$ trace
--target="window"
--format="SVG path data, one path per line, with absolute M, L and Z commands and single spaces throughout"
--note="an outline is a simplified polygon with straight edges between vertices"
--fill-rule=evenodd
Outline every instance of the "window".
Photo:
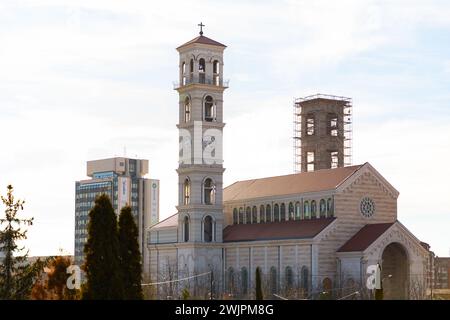
M 215 105 L 212 97 L 210 96 L 206 96 L 204 102 L 204 120 L 208 122 L 211 122 L 216 120 L 216 116 Z
M 316 212 L 317 214 L 317 207 L 316 202 L 317 201 L 313 200 L 311 202 L 311 218 L 315 218 L 317 217 Z
M 182 64 L 182 70 L 181 68 L 182 76 L 182 85 L 186 85 L 186 64 L 184 61 Z
M 297 201 L 295 204 L 295 220 L 301 220 L 302 216 L 301 218 L 301 209 L 300 202 Z
M 185 205 L 186 205 L 190 204 L 190 199 L 191 187 L 190 182 L 188 178 L 185 179 L 183 190 L 184 204 Z
M 333 217 L 334 215 L 334 206 L 332 198 L 328 198 L 327 201 L 327 216 L 329 217 Z
M 191 120 L 191 105 L 189 97 L 186 97 L 184 104 L 184 118 L 185 122 L 190 122 Z
M 214 204 L 215 202 L 215 186 L 212 180 L 213 179 L 207 178 L 204 183 L 204 204 Z
M 215 60 L 213 63 L 213 69 L 214 85 L 219 86 L 220 84 L 220 75 L 219 77 L 220 64 L 218 60 Z
M 277 292 L 277 272 L 275 267 L 271 267 L 270 270 L 270 277 L 269 281 L 270 287 L 270 293 L 272 293 L 272 294 Z
M 204 241 L 207 242 L 211 242 L 213 238 L 213 221 L 211 217 L 209 215 L 205 217 L 204 222 Z
M 294 280 L 292 268 L 289 266 L 288 265 L 285 269 L 285 280 L 286 290 L 288 291 L 292 289 Z
M 292 202 L 290 202 L 288 206 L 288 216 L 289 216 L 288 218 L 290 221 L 295 219 L 294 212 L 294 206 Z
M 204 74 L 205 70 L 205 59 L 201 58 L 200 57 L 199 64 L 199 72 L 203 72 Z
M 331 152 L 330 153 L 330 168 L 334 169 L 337 168 L 338 168 L 339 161 L 338 158 L 338 151 L 333 151 Z
M 264 223 L 265 221 L 265 214 L 264 205 L 261 205 L 260 208 L 260 213 L 259 211 L 260 219 L 260 223 Z
M 279 205 L 277 204 L 275 204 L 274 207 L 274 222 L 278 222 L 280 219 L 279 209 Z
M 185 215 L 184 222 L 184 242 L 188 242 L 189 240 L 189 218 L 186 216 Z
M 234 208 L 233 211 L 233 224 L 237 224 L 238 222 L 238 212 L 237 208 Z
M 309 136 L 310 136 L 315 134 L 315 118 L 313 114 L 308 114 L 306 118 L 306 135 Z
M 245 223 L 248 224 L 252 223 L 251 222 L 251 209 L 252 208 L 248 207 L 246 209 L 246 219 Z
M 311 218 L 310 207 L 309 203 L 310 202 L 306 201 L 304 203 L 304 208 L 303 213 L 304 211 L 304 217 L 305 219 L 309 219 Z
M 198 70 L 199 74 L 199 83 L 205 83 L 205 61 L 202 57 L 199 61 L 199 66 Z
M 266 207 L 266 222 L 270 222 L 272 221 L 271 212 L 271 205 L 268 204 Z
M 285 221 L 286 219 L 286 212 L 285 205 L 283 202 L 280 207 L 280 221 Z
M 243 224 L 244 223 L 244 219 L 243 208 L 241 208 L 243 207 L 239 208 L 239 224 Z
M 242 294 L 245 295 L 248 293 L 248 272 L 246 267 L 242 267 L 241 272 L 241 284 Z
M 305 295 L 307 295 L 309 288 L 309 275 L 308 268 L 305 266 L 303 266 L 301 272 L 301 288 L 302 288 Z
M 253 206 L 252 211 L 252 223 L 256 223 L 258 222 L 257 219 L 258 218 L 257 211 L 257 207 L 255 206 Z
M 234 271 L 232 267 L 229 267 L 228 269 L 227 282 L 227 287 L 229 295 L 234 293 Z
M 320 218 L 325 218 L 327 216 L 326 213 L 326 203 L 324 199 L 321 199 L 320 201 L 319 208 L 320 214 Z
M 307 153 L 307 172 L 310 172 L 315 170 L 315 153 L 314 151 L 310 151 L 308 152 Z
M 193 76 L 194 68 L 194 63 L 193 59 L 191 59 L 189 65 L 189 79 L 191 80 L 189 80 L 191 84 L 193 81 L 194 74 Z
M 338 116 L 335 114 L 329 114 L 328 117 L 328 134 L 332 136 L 338 136 Z
M 215 74 L 219 74 L 219 62 L 218 60 L 214 60 L 213 65 L 213 73 Z

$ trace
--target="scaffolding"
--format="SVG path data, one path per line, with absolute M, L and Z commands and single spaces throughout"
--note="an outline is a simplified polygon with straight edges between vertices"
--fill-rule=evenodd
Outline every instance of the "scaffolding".
M 343 145 L 342 147 L 344 155 L 344 160 L 343 162 L 344 166 L 348 166 L 352 165 L 352 117 L 353 113 L 352 108 L 352 99 L 346 97 L 322 94 L 316 94 L 305 97 L 294 99 L 293 106 L 293 161 L 294 173 L 302 172 L 302 138 L 304 134 L 302 126 L 302 121 L 303 117 L 306 117 L 306 113 L 302 113 L 302 105 L 306 102 L 319 99 L 335 101 L 343 102 L 343 129 L 341 133 L 343 136 Z

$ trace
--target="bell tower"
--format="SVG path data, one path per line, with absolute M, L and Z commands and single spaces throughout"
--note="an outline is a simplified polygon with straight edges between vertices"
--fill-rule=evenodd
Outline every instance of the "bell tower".
M 203 26 L 201 22 L 199 36 L 178 47 L 179 57 L 179 81 L 174 85 L 179 94 L 179 121 L 177 126 L 179 130 L 179 165 L 177 171 L 179 179 L 178 222 L 178 243 L 183 244 L 183 249 L 179 249 L 179 272 L 187 268 L 191 274 L 206 271 L 213 269 L 221 268 L 222 237 L 223 221 L 223 182 L 222 135 L 224 126 L 223 119 L 223 92 L 229 85 L 223 78 L 223 53 L 226 46 L 203 35 Z

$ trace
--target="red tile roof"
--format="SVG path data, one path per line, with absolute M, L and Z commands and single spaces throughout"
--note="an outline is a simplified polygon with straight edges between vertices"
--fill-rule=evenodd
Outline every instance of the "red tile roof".
M 302 193 L 329 190 L 335 189 L 344 181 L 364 165 L 357 165 L 332 169 L 327 169 L 301 173 L 257 179 L 236 182 L 224 189 L 224 202 L 229 201 L 235 201 L 265 197 L 271 197 L 281 195 L 298 194 Z
M 178 213 L 176 213 L 155 224 L 150 228 L 158 228 L 173 227 L 177 227 L 178 225 Z
M 251 224 L 240 224 L 227 226 L 223 231 L 223 241 L 226 242 L 252 241 L 271 240 L 296 239 L 308 238 L 312 238 L 322 231 L 326 227 L 333 222 L 335 218 L 324 218 L 320 219 L 295 221 L 288 221 L 267 223 Z
M 365 250 L 388 229 L 396 222 L 391 223 L 371 224 L 366 225 L 362 228 L 349 240 L 337 251 L 339 252 L 360 252 Z
M 202 35 L 199 36 L 193 39 L 178 47 L 177 49 L 181 48 L 188 45 L 196 43 L 203 44 L 212 45 L 217 46 L 226 47 L 225 45 L 218 42 Z

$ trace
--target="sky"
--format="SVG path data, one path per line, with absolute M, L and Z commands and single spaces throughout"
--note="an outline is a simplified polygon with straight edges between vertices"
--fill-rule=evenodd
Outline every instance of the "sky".
M 74 234 L 75 181 L 86 178 L 86 161 L 123 155 L 150 160 L 150 177 L 161 180 L 160 219 L 176 213 L 178 149 L 178 97 L 172 86 L 178 75 L 178 54 L 175 48 L 198 35 L 197 23 L 204 22 L 204 35 L 227 45 L 224 57 L 224 73 L 230 84 L 224 95 L 224 146 L 225 186 L 238 180 L 293 173 L 292 104 L 294 98 L 320 93 L 351 97 L 353 101 L 353 164 L 369 162 L 399 191 L 398 219 L 439 256 L 450 255 L 450 81 L 450 2 L 406 0 L 390 1 L 352 0 L 330 1 L 247 1 L 136 1 L 0 0 L 0 194 L 6 194 L 6 184 L 14 184 L 16 197 L 26 200 L 23 216 L 33 216 L 36 222 L 29 229 L 26 245 L 32 255 L 53 255 L 60 251 L 73 254 Z

